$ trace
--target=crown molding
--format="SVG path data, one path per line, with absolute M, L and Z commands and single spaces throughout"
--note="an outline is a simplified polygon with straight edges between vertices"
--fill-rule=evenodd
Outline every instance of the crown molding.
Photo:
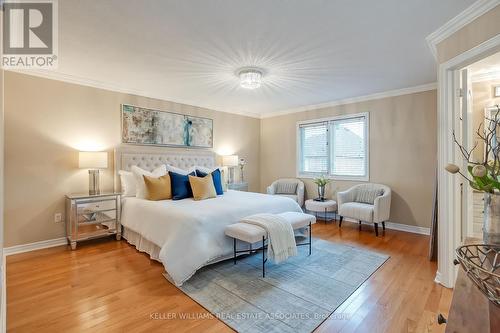
M 343 105 L 363 102 L 397 96 L 405 95 L 427 91 L 433 90 L 437 90 L 437 82 L 422 85 L 383 92 L 367 95 L 345 99 L 319 104 L 304 106 L 296 108 L 263 114 L 261 116 L 262 119 L 275 117 L 290 114 L 337 106 Z
M 472 75 L 471 78 L 473 83 L 478 82 L 488 81 L 495 80 L 500 80 L 500 71 L 496 71 L 494 72 L 490 72 Z
M 139 90 L 127 88 L 105 82 L 93 80 L 53 71 L 45 70 L 6 70 L 13 72 L 54 80 L 116 92 L 150 98 L 168 101 L 206 109 L 213 111 L 239 115 L 259 119 L 274 117 L 286 114 L 299 112 L 334 106 L 360 102 L 420 92 L 437 89 L 436 83 L 432 83 L 406 88 L 346 99 L 306 106 L 263 114 L 236 111 L 232 112 L 228 111 L 222 111 L 205 106 L 200 106 L 188 101 L 183 100 L 173 99 L 167 96 L 162 96 Z
M 201 106 L 187 100 L 183 100 L 175 99 L 165 95 L 160 95 L 140 90 L 127 88 L 106 82 L 93 80 L 59 72 L 47 70 L 5 70 L 7 71 L 39 77 L 74 84 L 100 89 L 143 97 L 162 100 L 205 109 L 212 111 L 239 115 L 254 118 L 260 119 L 260 114 L 240 111 L 224 111 L 218 110 L 209 106 Z
M 444 40 L 459 30 L 495 7 L 500 4 L 500 0 L 478 0 L 459 14 L 450 20 L 438 29 L 426 37 L 426 41 L 435 59 L 437 60 L 437 45 Z

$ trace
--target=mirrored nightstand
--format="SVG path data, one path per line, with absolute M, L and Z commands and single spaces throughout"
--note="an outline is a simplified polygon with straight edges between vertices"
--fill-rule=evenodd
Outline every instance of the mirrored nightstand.
M 66 231 L 68 242 L 73 250 L 76 249 L 77 242 L 90 239 L 104 237 L 111 235 L 116 235 L 117 240 L 121 240 L 121 226 L 120 222 L 121 202 L 119 193 L 103 193 L 98 195 L 80 194 L 76 194 L 66 195 Z
M 228 189 L 240 191 L 248 191 L 248 183 L 246 182 L 240 182 L 238 183 L 228 183 L 227 188 L 228 186 Z

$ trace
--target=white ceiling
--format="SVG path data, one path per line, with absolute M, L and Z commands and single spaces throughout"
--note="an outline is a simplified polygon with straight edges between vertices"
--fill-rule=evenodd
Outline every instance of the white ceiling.
M 135 91 L 148 96 L 230 112 L 266 115 L 273 112 L 436 82 L 436 65 L 424 38 L 472 4 L 474 0 L 307 0 L 167 0 L 85 0 L 59 0 L 59 74 L 75 78 L 96 81 L 105 86 L 113 86 Z M 264 68 L 266 72 L 261 89 L 247 90 L 239 87 L 235 71 L 242 66 L 256 66 Z

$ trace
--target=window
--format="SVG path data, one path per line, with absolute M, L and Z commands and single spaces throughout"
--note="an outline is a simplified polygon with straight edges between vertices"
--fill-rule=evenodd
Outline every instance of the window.
M 300 122 L 298 125 L 298 176 L 303 177 L 315 177 L 319 175 L 327 175 L 332 178 L 336 179 L 355 180 L 368 180 L 368 113 L 333 118 L 316 121 Z
M 329 164 L 328 157 L 328 122 L 322 122 L 324 123 L 308 124 L 300 127 L 300 138 L 302 155 L 301 162 L 301 171 L 304 173 L 327 173 Z

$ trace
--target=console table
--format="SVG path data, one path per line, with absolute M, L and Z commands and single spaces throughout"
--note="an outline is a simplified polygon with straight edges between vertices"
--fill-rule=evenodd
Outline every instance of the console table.
M 500 332 L 500 307 L 490 302 L 479 290 L 476 286 L 467 276 L 464 270 L 460 266 L 454 290 L 452 301 L 450 308 L 445 332 L 450 333 L 489 333 Z M 470 244 L 475 241 L 471 239 L 467 239 L 465 243 Z

